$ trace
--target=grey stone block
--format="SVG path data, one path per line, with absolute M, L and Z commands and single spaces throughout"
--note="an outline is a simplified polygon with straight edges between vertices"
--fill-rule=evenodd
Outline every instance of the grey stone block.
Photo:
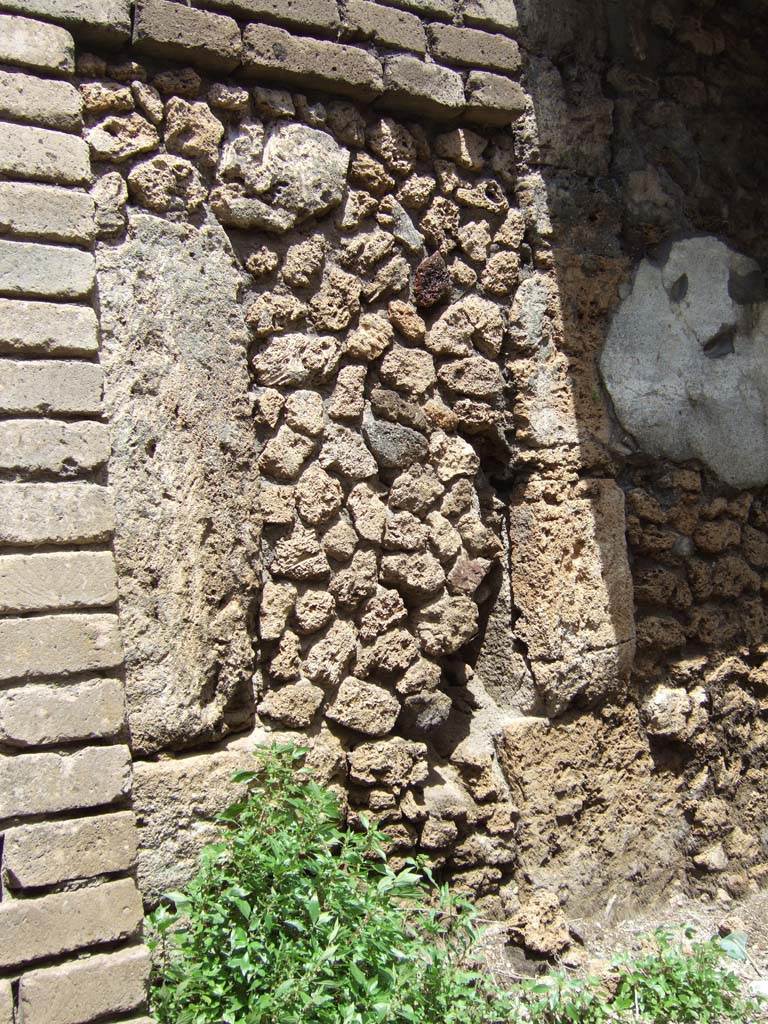
M 49 895 L 37 899 L 13 900 L 0 904 L 0 932 L 5 940 L 0 945 L 0 968 L 10 968 L 44 958 L 61 955 L 100 944 L 122 941 L 136 935 L 143 917 L 141 899 L 133 881 L 125 879 L 79 890 Z
M 89 472 L 105 464 L 109 457 L 111 445 L 108 425 L 90 421 L 68 422 L 59 420 L 15 419 L 0 421 L 0 469 L 27 475 L 51 473 L 61 477 L 72 477 L 84 472 Z
M 346 9 L 345 23 L 350 33 L 386 47 L 407 50 L 422 54 L 426 53 L 426 35 L 420 18 L 413 14 L 385 7 L 367 0 L 349 0 Z
M 68 881 L 130 870 L 135 863 L 138 839 L 135 816 L 132 811 L 122 811 L 115 813 L 71 820 L 46 822 L 18 826 L 5 831 L 2 862 L 7 884 L 12 888 L 21 889 L 53 885 Z
M 61 74 L 73 74 L 75 69 L 74 48 L 74 41 L 70 33 L 62 28 L 24 17 L 0 14 L 0 62 L 10 65 L 29 67 Z
M 31 354 L 64 356 L 71 355 L 92 356 L 98 351 L 98 328 L 96 316 L 92 309 L 82 306 L 64 304 L 5 299 L 0 298 L 0 352 L 7 354 Z
M 0 1024 L 14 1024 L 14 1014 L 13 995 L 10 981 L 0 980 Z
M 23 546 L 46 544 L 66 544 L 103 542 L 110 539 L 114 528 L 114 514 L 110 492 L 105 487 L 83 483 L 1 483 L 0 488 L 0 508 L 4 509 L 0 522 L 0 544 Z
M 524 114 L 527 108 L 527 99 L 525 91 L 518 83 L 508 78 L 488 72 L 480 71 L 470 71 L 466 84 L 467 106 L 467 118 L 477 123 L 499 126 L 510 124 Z
M 235 21 L 228 17 L 187 7 L 167 0 L 144 0 L 136 5 L 133 33 L 134 51 L 160 58 L 187 61 L 205 68 L 226 72 L 234 70 L 239 65 L 242 46 L 239 27 Z
M 384 5 L 413 11 L 422 16 L 444 17 L 451 20 L 455 13 L 455 5 L 454 0 L 379 0 Z
M 104 613 L 47 615 L 30 618 L 11 618 L 0 621 L 0 681 L 32 679 L 38 677 L 68 675 L 118 667 L 123 662 L 123 655 L 117 616 Z
M 333 33 L 341 26 L 336 0 L 217 0 L 217 6 L 245 18 L 252 18 L 261 22 L 284 25 L 304 31 L 319 31 L 323 33 Z
M 79 250 L 35 243 L 0 240 L 0 293 L 7 296 L 76 299 L 87 298 L 93 287 L 95 276 L 94 258 L 91 254 Z
M 514 0 L 465 0 L 463 11 L 463 16 L 465 23 L 483 29 L 506 32 L 512 34 L 520 28 Z
M 0 174 L 24 180 L 41 181 L 67 185 L 86 185 L 91 179 L 89 150 L 87 144 L 80 138 L 63 133 L 30 126 L 0 123 Z
M 285 30 L 271 26 L 250 24 L 243 33 L 243 69 L 246 74 L 265 80 L 278 80 L 304 88 L 324 90 L 355 97 L 362 100 L 370 100 L 380 94 L 384 89 L 380 62 L 364 50 L 350 46 L 294 36 Z
M 29 972 L 22 977 L 19 989 L 19 1002 L 24 1024 L 78 1024 L 86 1020 L 102 1019 L 105 1014 L 122 1014 L 141 1007 L 146 1000 L 150 963 L 149 951 L 143 945 L 113 953 L 95 956 L 51 968 Z
M 43 746 L 84 740 L 114 738 L 121 731 L 125 718 L 123 683 L 113 679 L 93 679 L 70 685 L 29 684 L 0 691 L 0 741 L 9 746 L 21 748 Z
M 117 580 L 113 557 L 111 551 L 83 551 L 0 555 L 0 614 L 110 606 L 117 601 Z
M 79 414 L 84 415 L 97 414 L 101 411 L 102 371 L 98 364 L 83 361 L 25 360 L 2 359 L 0 363 L 0 413 Z
M 86 193 L 44 185 L 16 182 L 1 182 L 0 187 L 0 232 L 21 238 L 88 245 L 95 237 L 94 200 Z
M 384 77 L 386 93 L 378 105 L 385 107 L 441 119 L 456 117 L 464 110 L 464 91 L 461 76 L 455 72 L 434 64 L 429 64 L 411 56 L 396 56 L 385 62 Z
M 442 62 L 477 68 L 486 68 L 510 73 L 518 71 L 521 66 L 521 58 L 519 48 L 516 42 L 504 36 L 473 29 L 433 23 L 427 28 L 430 44 L 430 51 L 434 58 Z
M 72 30 L 76 37 L 110 46 L 118 46 L 128 41 L 130 34 L 130 14 L 131 0 L 3 0 L 3 6 L 6 10 L 28 16 L 37 17 L 63 25 Z
M 0 70 L 0 117 L 31 123 L 42 127 L 72 132 L 78 132 L 82 124 L 82 101 L 78 91 L 71 83 L 41 78 L 20 72 Z

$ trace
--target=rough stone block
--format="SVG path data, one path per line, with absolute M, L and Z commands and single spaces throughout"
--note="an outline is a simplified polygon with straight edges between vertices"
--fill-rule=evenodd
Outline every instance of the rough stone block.
M 380 94 L 384 89 L 380 63 L 370 54 L 359 48 L 329 42 L 297 37 L 282 29 L 270 26 L 250 24 L 246 28 L 243 35 L 244 50 L 243 65 L 244 73 L 266 80 L 279 80 L 306 88 L 314 88 L 352 96 L 364 100 L 369 100 Z
M 0 968 L 9 968 L 44 958 L 61 955 L 102 943 L 123 941 L 136 934 L 141 924 L 143 914 L 140 896 L 133 881 L 125 879 L 71 892 L 58 893 L 35 899 L 7 901 L 0 905 L 0 931 L 4 940 L 0 947 Z
M 466 117 L 477 123 L 500 126 L 511 123 L 524 114 L 527 107 L 526 93 L 518 83 L 508 78 L 488 72 L 480 71 L 471 71 L 466 81 L 467 109 Z
M 432 16 L 452 19 L 455 13 L 455 5 L 454 0 L 379 0 L 385 5 L 414 11 L 422 16 Z
M 0 186 L 0 231 L 9 235 L 39 240 L 88 244 L 95 238 L 94 200 L 85 193 L 44 185 L 15 182 L 2 182 Z
M 7 354 L 17 353 L 60 356 L 69 355 L 91 356 L 98 351 L 98 329 L 96 316 L 93 310 L 83 306 L 4 299 L 0 299 L 0 352 Z
M 78 250 L 29 242 L 0 241 L 0 293 L 9 296 L 18 296 L 83 299 L 88 296 L 93 286 L 95 277 L 94 260 L 91 254 Z
M 7 614 L 58 609 L 108 606 L 117 602 L 117 580 L 113 557 L 111 551 L 83 551 L 30 554 L 13 554 L 0 556 L 0 614 Z
M 244 17 L 268 23 L 288 26 L 304 31 L 335 32 L 340 26 L 339 15 L 336 0 L 217 0 L 217 6 Z
M 110 492 L 104 487 L 91 484 L 70 483 L 54 484 L 32 483 L 2 483 L 0 487 L 0 507 L 4 510 L 0 521 L 0 544 L 20 545 L 91 543 L 109 540 L 114 529 L 114 512 Z
M 102 372 L 98 364 L 81 361 L 24 360 L 0 359 L 0 413 L 76 414 L 98 414 L 101 408 Z
M 455 117 L 461 113 L 464 107 L 464 91 L 461 76 L 457 73 L 433 64 L 427 64 L 414 57 L 398 56 L 386 61 L 384 72 L 386 94 L 380 105 L 440 119 Z
M 167 58 L 189 62 L 205 68 L 226 72 L 234 70 L 239 65 L 242 47 L 240 31 L 236 22 L 228 17 L 180 5 L 169 0 L 144 0 L 136 6 L 133 33 L 134 51 L 163 59 Z
M 127 41 L 130 35 L 130 14 L 131 0 L 2 0 L 3 7 L 8 11 L 48 20 L 71 28 L 77 37 L 89 41 L 95 41 L 110 46 L 117 46 Z
M 85 185 L 91 180 L 89 150 L 85 141 L 72 135 L 41 128 L 0 122 L 0 174 L 27 180 L 42 181 L 68 185 Z
M 0 680 L 26 679 L 42 676 L 64 675 L 117 667 L 123 659 L 117 619 L 115 615 L 99 613 L 49 615 L 31 618 L 16 618 L 0 621 Z
M 105 464 L 109 457 L 111 446 L 108 425 L 91 421 L 71 422 L 57 420 L 11 419 L 0 422 L 0 470 L 14 471 L 25 476 L 31 476 L 42 472 L 55 474 L 61 477 L 72 477 L 84 472 L 89 472 Z
M 22 977 L 19 989 L 19 1003 L 24 1024 L 79 1024 L 102 1017 L 106 1014 L 122 1014 L 141 1007 L 145 1003 L 150 964 L 149 952 L 143 945 L 104 955 L 98 955 L 56 967 L 29 972 Z
M 438 24 L 428 25 L 428 34 L 430 42 L 430 52 L 439 61 L 475 68 L 484 67 L 509 73 L 518 71 L 521 66 L 521 58 L 519 48 L 516 42 L 504 36 L 485 32 L 478 30 Z
M 0 980 L 0 1024 L 14 1024 L 14 1014 L 13 995 L 10 981 Z
M 66 881 L 131 870 L 135 862 L 138 837 L 135 815 L 130 810 L 115 813 L 64 821 L 45 822 L 18 826 L 5 832 L 3 850 L 3 867 L 9 887 L 22 889 L 60 884 Z
M 422 54 L 426 54 L 426 35 L 420 18 L 413 14 L 389 8 L 385 8 L 369 0 L 348 0 L 345 21 L 350 32 L 383 46 L 412 51 Z
M 17 16 L 0 14 L 0 62 L 10 65 L 35 68 L 40 70 L 63 74 L 73 74 L 75 69 L 74 48 L 74 40 L 69 32 L 59 27 Z
M 131 758 L 128 746 L 87 747 L 67 756 L 49 752 L 0 755 L 0 819 L 49 814 L 109 805 L 129 796 L 131 783 Z M 0 903 L 0 915 L 4 905 Z
M 123 726 L 125 717 L 123 685 L 118 679 L 92 679 L 70 685 L 42 685 L 30 684 L 0 691 L 0 741 L 10 746 L 21 748 L 65 743 L 79 740 L 108 738 L 116 736 Z
M 512 34 L 518 30 L 519 23 L 514 0 L 466 0 L 462 12 L 465 23 L 482 29 L 505 32 Z
M 42 127 L 68 131 L 79 131 L 82 124 L 81 110 L 82 102 L 78 91 L 71 83 L 41 78 L 20 72 L 0 71 L 0 117 L 36 124 Z

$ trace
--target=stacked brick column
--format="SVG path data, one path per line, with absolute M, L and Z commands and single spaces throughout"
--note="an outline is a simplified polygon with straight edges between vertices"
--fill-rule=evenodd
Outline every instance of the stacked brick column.
M 65 79 L 74 72 L 74 43 L 67 29 L 15 15 L 0 15 L 0 257 L 0 893 L 0 1024 L 84 1024 L 91 1021 L 144 1021 L 148 953 L 141 943 L 142 903 L 132 875 L 136 848 L 135 820 L 130 808 L 131 760 L 126 738 L 115 570 L 110 546 L 114 515 L 104 474 L 109 448 L 108 428 L 101 418 L 101 382 L 96 315 L 91 305 L 95 263 L 89 250 L 95 235 L 93 203 L 86 190 L 91 176 L 87 145 L 81 139 L 80 93 Z

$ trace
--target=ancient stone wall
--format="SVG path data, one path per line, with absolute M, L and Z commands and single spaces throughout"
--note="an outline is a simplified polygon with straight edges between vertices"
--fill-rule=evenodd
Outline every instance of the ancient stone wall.
M 419 850 L 535 953 L 553 953 L 564 932 L 537 929 L 539 918 L 650 898 L 674 880 L 735 895 L 763 881 L 766 865 L 764 628 L 765 516 L 761 355 L 765 347 L 763 160 L 765 101 L 755 91 L 766 62 L 748 4 L 553 2 L 497 0 L 219 0 L 191 5 L 160 0 L 0 0 L 0 118 L 0 320 L 5 508 L 1 561 L 0 786 L 3 878 L 0 923 L 19 930 L 14 961 L 0 964 L 0 1022 L 60 1021 L 133 1020 L 141 1013 L 146 971 L 133 869 L 146 904 L 187 879 L 255 743 L 286 735 L 308 745 L 314 772 L 338 791 L 352 824 L 362 811 L 385 825 L 395 855 Z M 733 410 L 744 399 L 750 429 L 734 428 Z M 60 928 L 82 906 L 82 934 Z

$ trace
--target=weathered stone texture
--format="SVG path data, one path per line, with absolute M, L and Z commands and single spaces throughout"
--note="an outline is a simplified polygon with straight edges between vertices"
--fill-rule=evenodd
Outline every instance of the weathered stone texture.
M 467 110 L 467 117 L 477 123 L 500 126 L 514 122 L 525 113 L 528 105 L 527 96 L 522 86 L 508 78 L 488 72 L 474 70 L 469 73 L 466 84 Z
M 114 447 L 109 478 L 121 511 L 115 539 L 125 645 L 129 723 L 136 750 L 152 750 L 213 737 L 245 723 L 253 712 L 251 681 L 253 658 L 250 618 L 256 587 L 256 539 L 249 524 L 256 506 L 256 450 L 247 397 L 246 330 L 239 301 L 240 279 L 222 230 L 215 224 L 200 229 L 133 214 L 128 240 L 116 247 L 104 247 L 98 255 L 98 284 L 102 321 L 105 407 L 111 419 Z
M 82 614 L 52 615 L 30 618 L 7 619 L 0 621 L 0 680 L 23 679 L 50 675 L 69 674 L 117 667 L 123 660 L 116 616 L 100 613 L 90 615 Z
M 14 1024 L 14 1005 L 13 994 L 10 981 L 0 981 L 0 1024 Z
M 432 54 L 439 59 L 447 62 L 474 68 L 483 67 L 504 72 L 517 72 L 521 66 L 521 57 L 517 43 L 503 36 L 484 32 L 477 30 L 437 24 L 431 24 L 428 29 Z
M 60 299 L 84 299 L 90 294 L 94 282 L 94 262 L 91 254 L 68 248 L 32 243 L 0 240 L 0 291 L 3 295 Z
M 114 528 L 114 512 L 111 494 L 106 488 L 89 484 L 5 484 L 0 484 L 0 503 L 5 511 L 0 523 L 0 543 L 25 546 L 44 544 L 64 544 L 102 542 L 110 539 Z
M 64 821 L 45 822 L 19 826 L 5 831 L 2 864 L 7 884 L 12 888 L 26 889 L 59 884 L 68 881 L 131 870 L 135 862 L 138 838 L 135 816 L 130 810 Z
M 70 33 L 62 28 L 24 17 L 9 15 L 0 15 L 0 61 L 6 64 L 34 68 L 39 70 L 61 74 L 72 74 L 75 68 L 74 55 L 74 42 Z
M 426 34 L 421 20 L 416 16 L 407 12 L 385 8 L 369 0 L 350 0 L 346 7 L 345 23 L 351 32 L 386 47 L 411 51 L 422 54 L 426 53 Z
M 0 351 L 8 354 L 23 353 L 58 356 L 79 355 L 88 357 L 98 351 L 97 323 L 94 311 L 85 307 L 44 302 L 31 302 L 0 298 Z
M 66 185 L 83 185 L 89 183 L 91 176 L 88 146 L 83 140 L 72 135 L 24 125 L 3 124 L 0 133 L 0 173 L 7 176 Z
M 106 463 L 111 449 L 108 425 L 90 421 L 76 422 L 34 419 L 11 419 L 0 422 L 0 469 L 14 471 L 21 476 L 34 476 L 38 474 L 53 474 L 65 478 L 94 470 Z
M 101 405 L 102 372 L 98 365 L 81 361 L 39 361 L 29 360 L 17 361 L 8 359 L 0 361 L 0 412 L 8 414 L 30 413 L 47 414 L 99 414 Z
M 94 203 L 91 197 L 83 193 L 41 185 L 4 182 L 0 184 L 0 230 L 9 235 L 34 239 L 87 245 L 95 238 Z
M 149 951 L 144 947 L 135 947 L 115 953 L 94 956 L 61 966 L 30 972 L 23 976 L 19 989 L 19 1005 L 25 1024 L 78 1024 L 82 1021 L 95 1019 L 104 1015 L 125 1013 L 141 1007 L 146 1001 L 146 981 L 150 965 Z
M 65 608 L 92 607 L 111 605 L 117 601 L 117 579 L 112 554 L 108 551 L 94 552 L 78 552 L 0 555 L 0 613 L 4 614 Z
M 233 70 L 239 64 L 241 52 L 241 36 L 236 22 L 231 18 L 174 4 L 166 0 L 143 0 L 135 9 L 133 32 L 133 47 L 136 52 L 158 57 L 190 62 L 209 69 L 225 72 Z
M 0 71 L 0 117 L 34 124 L 41 127 L 73 132 L 79 131 L 82 123 L 80 94 L 74 86 L 66 82 L 44 79 L 20 72 Z
M 30 747 L 72 742 L 76 740 L 112 738 L 122 730 L 125 719 L 124 696 L 121 681 L 110 679 L 93 679 L 67 685 L 59 684 L 49 686 L 32 684 L 0 691 L 0 741 L 12 747 Z
M 218 0 L 217 6 L 255 21 L 288 25 L 305 32 L 311 29 L 333 32 L 339 27 L 339 15 L 336 0 Z
M 384 102 L 406 112 L 426 115 L 437 119 L 456 116 L 464 108 L 464 90 L 461 76 L 451 70 L 423 62 L 414 57 L 398 56 L 386 60 L 384 67 L 384 83 L 386 87 L 386 95 Z
M 78 36 L 108 45 L 119 45 L 128 39 L 130 32 L 130 0 L 3 0 L 3 5 L 6 10 L 29 16 L 37 16 L 66 26 L 74 31 Z
M 129 749 L 124 746 L 89 747 L 65 756 L 53 753 L 23 753 L 12 755 L 0 755 L 0 819 L 49 814 L 109 805 L 127 797 L 130 792 L 131 778 L 131 758 Z M 40 778 L 46 778 L 46 786 L 40 786 Z
M 90 888 L 50 895 L 35 899 L 4 902 L 0 907 L 0 922 L 5 940 L 0 951 L 0 966 L 7 968 L 99 944 L 122 941 L 136 934 L 141 924 L 143 914 L 140 896 L 133 881 L 126 879 Z

